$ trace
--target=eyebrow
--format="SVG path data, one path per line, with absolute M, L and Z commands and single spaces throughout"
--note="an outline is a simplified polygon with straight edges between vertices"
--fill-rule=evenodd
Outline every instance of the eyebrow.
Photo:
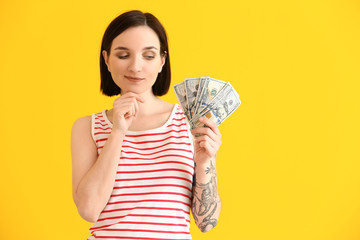
M 114 49 L 115 50 L 130 50 L 128 48 L 120 46 L 119 46 Z M 146 47 L 142 50 L 148 50 L 152 49 L 159 50 L 157 48 L 153 46 L 148 46 L 150 47 Z

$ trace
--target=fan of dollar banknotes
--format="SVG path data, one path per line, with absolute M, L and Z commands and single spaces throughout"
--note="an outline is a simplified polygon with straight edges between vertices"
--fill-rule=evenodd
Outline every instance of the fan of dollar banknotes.
M 226 82 L 206 76 L 204 77 L 186 78 L 185 81 L 173 86 L 176 96 L 192 128 L 204 125 L 198 119 L 203 116 L 214 121 L 218 126 L 228 117 L 232 114 L 241 103 L 239 96 L 229 82 Z

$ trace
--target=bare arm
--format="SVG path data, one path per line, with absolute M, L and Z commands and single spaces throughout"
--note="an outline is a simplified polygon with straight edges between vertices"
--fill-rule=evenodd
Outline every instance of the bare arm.
M 216 226 L 219 218 L 221 207 L 221 203 L 217 186 L 216 163 L 216 154 L 221 144 L 221 135 L 216 124 L 208 119 L 204 118 L 200 121 L 210 127 L 200 127 L 192 130 L 192 134 L 201 134 L 201 136 L 195 138 L 195 154 L 194 158 L 195 162 L 195 172 L 193 186 L 192 211 L 194 219 L 197 225 L 202 232 L 207 232 Z
M 84 219 L 90 222 L 95 222 L 106 205 L 111 195 L 116 175 L 118 164 L 121 154 L 122 143 L 129 126 L 136 115 L 138 111 L 138 101 L 143 102 L 144 100 L 136 94 L 132 93 L 126 93 L 114 101 L 113 112 L 113 125 L 112 130 L 99 156 L 97 153 L 97 148 L 91 136 L 91 124 L 90 117 L 84 117 L 77 120 L 73 125 L 71 137 L 71 145 L 73 173 L 73 198 L 79 213 Z
M 91 126 L 90 117 L 85 117 L 77 120 L 74 124 L 72 130 L 71 151 L 72 149 L 73 183 L 73 198 L 79 213 L 84 219 L 90 222 L 95 222 L 108 201 L 112 191 L 119 159 L 121 151 L 121 147 L 124 136 L 125 135 L 118 131 L 112 131 L 99 156 L 97 154 L 97 148 L 91 136 Z
M 208 164 L 201 166 L 195 166 L 195 173 L 193 191 L 192 208 L 193 216 L 197 225 L 202 232 L 206 232 L 214 228 L 217 224 L 220 213 L 221 207 L 221 203 L 217 187 L 216 167 L 215 165 L 216 159 L 212 158 Z

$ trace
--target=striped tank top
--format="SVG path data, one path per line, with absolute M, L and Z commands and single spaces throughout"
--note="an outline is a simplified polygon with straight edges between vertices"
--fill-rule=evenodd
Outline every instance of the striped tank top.
M 194 152 L 190 130 L 182 109 L 176 104 L 173 109 L 171 115 L 165 124 L 159 128 L 143 131 L 128 131 L 124 139 L 113 189 L 110 199 L 97 220 L 89 230 L 91 234 L 87 239 L 108 239 L 169 240 L 179 239 L 184 240 L 192 239 L 189 231 L 190 223 L 190 212 L 194 166 L 193 156 Z M 97 147 L 99 155 L 112 129 L 112 124 L 108 119 L 104 110 L 100 112 L 92 114 L 92 124 L 91 133 Z

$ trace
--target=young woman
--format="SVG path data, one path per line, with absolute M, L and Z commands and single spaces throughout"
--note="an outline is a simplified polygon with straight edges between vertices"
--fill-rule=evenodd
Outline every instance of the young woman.
M 73 170 L 73 198 L 79 213 L 86 220 L 94 223 L 90 230 L 91 236 L 87 239 L 192 239 L 189 230 L 191 209 L 197 226 L 205 233 L 217 224 L 221 206 L 216 183 L 216 154 L 221 144 L 221 135 L 216 124 L 204 117 L 200 120 L 209 127 L 201 127 L 191 130 L 179 105 L 166 102 L 157 97 L 167 93 L 170 85 L 170 64 L 168 44 L 165 30 L 158 20 L 151 14 L 138 11 L 129 11 L 119 16 L 110 23 L 103 36 L 100 57 L 101 81 L 101 91 L 108 96 L 121 95 L 114 101 L 112 109 L 99 112 L 76 120 L 73 126 L 71 143 Z

